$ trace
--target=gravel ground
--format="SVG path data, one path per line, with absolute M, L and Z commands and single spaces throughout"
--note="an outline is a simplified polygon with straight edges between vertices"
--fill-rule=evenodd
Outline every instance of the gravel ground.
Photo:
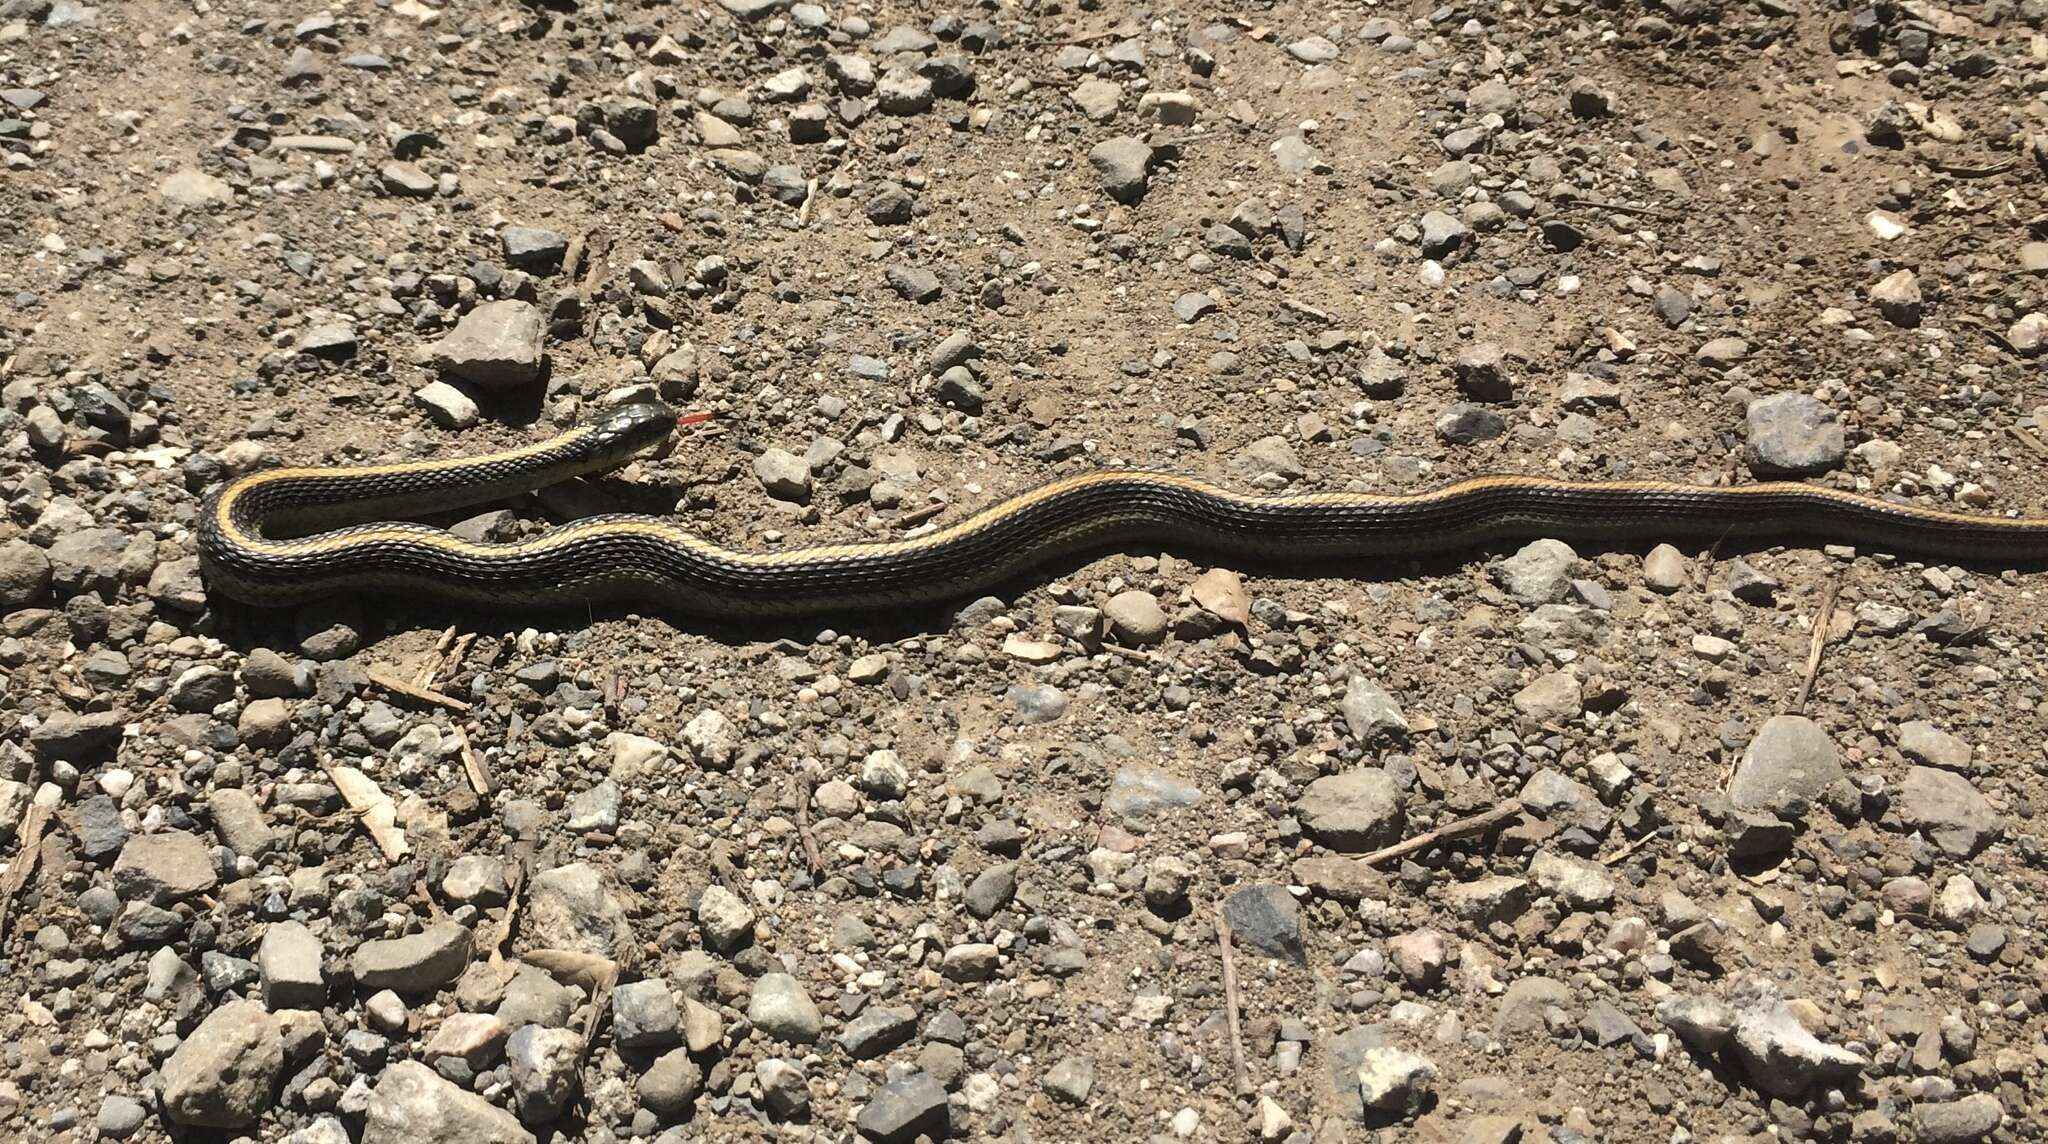
M 2039 572 L 1920 564 L 1848 549 L 1576 551 L 1558 541 L 1334 577 L 1134 551 L 1061 567 L 952 610 L 762 626 L 704 624 L 619 609 L 564 616 L 478 613 L 378 597 L 257 611 L 208 594 L 190 527 L 207 491 L 265 465 L 446 457 L 534 439 L 617 402 L 655 398 L 716 415 L 658 458 L 449 524 L 499 538 L 605 508 L 662 512 L 735 546 L 902 536 L 1057 474 L 1128 463 L 1182 469 L 1240 489 L 1409 490 L 1484 471 L 1722 483 L 1783 475 L 1970 512 L 2048 514 L 2048 93 L 2044 0 L 1830 7 L 1796 0 L 1141 9 L 1053 0 L 952 9 L 720 0 L 715 4 L 0 0 L 0 996 L 0 1135 L 19 1140 L 288 1140 L 298 1144 L 561 1140 L 2018 1141 L 2048 1137 L 2047 853 L 2032 824 L 2048 786 L 2048 644 Z

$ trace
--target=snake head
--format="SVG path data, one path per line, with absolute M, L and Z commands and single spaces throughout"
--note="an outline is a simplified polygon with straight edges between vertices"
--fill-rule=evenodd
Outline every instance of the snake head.
M 677 414 L 666 406 L 656 403 L 648 402 L 621 406 L 604 412 L 591 422 L 591 432 L 585 440 L 592 453 L 622 458 L 638 453 L 666 440 L 678 424 Z

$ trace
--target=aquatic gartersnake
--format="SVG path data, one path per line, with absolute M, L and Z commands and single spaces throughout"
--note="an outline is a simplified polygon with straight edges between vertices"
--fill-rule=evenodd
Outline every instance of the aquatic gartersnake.
M 2048 519 L 1970 515 L 1799 483 L 1700 486 L 1664 481 L 1576 482 L 1515 474 L 1467 479 L 1414 495 L 1335 492 L 1248 497 L 1191 476 L 1132 470 L 1087 471 L 1054 479 L 940 528 L 894 540 L 758 551 L 722 548 L 656 516 L 616 514 L 583 518 L 507 544 L 472 541 L 433 526 L 384 520 L 477 504 L 619 466 L 672 433 L 678 418 L 664 406 L 623 406 L 546 441 L 496 454 L 363 467 L 281 468 L 249 473 L 226 484 L 206 505 L 198 529 L 203 571 L 213 589 L 246 603 L 283 604 L 331 594 L 374 592 L 496 605 L 551 606 L 633 598 L 716 618 L 872 609 L 960 598 L 983 593 L 1054 559 L 1114 546 L 1177 549 L 1344 573 L 1357 560 L 1443 553 L 1532 536 L 1603 542 L 1758 540 L 1847 544 L 1969 562 L 2038 564 L 2048 557 Z

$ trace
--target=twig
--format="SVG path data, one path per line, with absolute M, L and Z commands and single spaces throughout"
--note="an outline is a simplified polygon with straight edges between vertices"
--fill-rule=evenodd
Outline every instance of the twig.
M 489 772 L 475 751 L 465 730 L 458 725 L 454 731 L 466 776 L 474 792 L 480 796 L 487 797 L 492 794 L 495 788 Z
M 18 830 L 19 849 L 7 871 L 4 881 L 0 881 L 0 939 L 6 934 L 14 900 L 27 883 L 39 862 L 41 837 L 55 809 L 55 803 L 38 799 L 32 802 Z
M 952 505 L 942 502 L 928 505 L 902 514 L 891 521 L 893 527 L 904 529 L 913 528 L 939 515 Z
M 433 654 L 414 679 L 415 685 L 421 687 L 431 687 L 440 671 L 443 660 L 456 637 L 458 628 L 452 625 L 445 630 L 437 641 Z
M 811 217 L 813 203 L 817 195 L 818 183 L 816 177 L 807 181 L 806 194 L 799 210 L 798 221 L 800 227 L 808 225 Z
M 811 825 L 808 807 L 813 792 L 814 776 L 809 766 L 803 766 L 798 770 L 797 783 L 796 826 L 810 872 L 815 877 L 822 868 L 821 857 Z
M 1519 801 L 1463 818 L 1365 855 L 1357 860 L 1365 865 L 1373 866 L 1423 850 L 1440 842 L 1484 832 L 1524 813 Z
M 394 674 L 381 666 L 372 666 L 364 673 L 370 681 L 386 689 L 417 700 L 459 712 L 469 710 L 469 703 L 429 688 L 419 686 Z
M 2015 160 L 2008 159 L 1981 166 L 1973 166 L 1941 162 L 1934 162 L 1929 165 L 1937 171 L 1959 178 L 1969 179 L 1989 177 L 2004 173 L 2013 169 L 2016 164 Z
M 1803 715 L 1822 660 L 1827 640 L 1827 632 L 1835 609 L 1840 588 L 1839 581 L 1829 584 L 1823 595 L 1815 620 L 1809 647 L 1804 676 L 1791 712 Z
M 1625 214 L 1631 214 L 1670 220 L 1675 220 L 1683 217 L 1679 212 L 1657 207 L 1620 204 L 1587 198 L 1573 197 L 1566 197 L 1556 200 L 1563 205 L 1610 211 Z
M 2009 434 L 2038 456 L 2048 460 L 2048 444 L 2044 444 L 2036 435 L 2017 426 L 2009 425 L 2005 428 Z
M 485 943 L 491 964 L 495 967 L 503 965 L 505 948 L 515 928 L 537 843 L 533 837 L 522 837 L 512 847 L 512 861 L 507 872 L 508 894 L 506 907 L 499 920 L 495 931 Z
M 1217 935 L 1221 957 L 1223 986 L 1225 994 L 1226 1012 L 1236 1089 L 1242 1094 L 1250 1090 L 1241 1035 L 1241 1004 L 1232 948 L 1232 931 L 1226 915 L 1219 904 L 1216 920 Z
M 1612 866 L 1617 864 L 1658 836 L 1656 830 L 1650 830 L 1639 837 L 1630 841 L 1600 860 L 1604 865 Z
M 396 804 L 376 783 L 356 768 L 338 765 L 322 760 L 321 765 L 352 813 L 370 835 L 389 862 L 397 863 L 411 851 L 404 832 L 396 825 Z

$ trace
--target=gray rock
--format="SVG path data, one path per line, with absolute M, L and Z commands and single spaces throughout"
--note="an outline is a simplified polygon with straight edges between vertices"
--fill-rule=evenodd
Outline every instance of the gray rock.
M 587 863 L 576 863 L 541 872 L 533 881 L 527 909 L 520 926 L 521 949 L 562 948 L 607 957 L 630 969 L 638 960 L 638 945 L 623 908 L 609 891 L 603 873 Z
M 986 919 L 1009 904 L 1016 894 L 1018 867 L 1015 862 L 999 863 L 983 871 L 971 881 L 964 892 L 963 903 L 974 917 Z
M 1838 1085 L 1850 1081 L 1868 1062 L 1863 1056 L 1820 1041 L 1802 1025 L 1774 988 L 1763 982 L 1752 982 L 1731 999 L 1737 1018 L 1731 1047 L 1758 1088 L 1769 1095 L 1792 1098 L 1820 1085 Z
M 1904 328 L 1915 328 L 1921 324 L 1923 297 L 1916 275 L 1910 270 L 1902 268 L 1877 283 L 1870 291 L 1870 300 L 1891 324 Z
M 1361 673 L 1354 671 L 1348 679 L 1345 693 L 1339 705 L 1347 729 L 1353 737 L 1366 742 L 1404 738 L 1409 734 L 1410 726 L 1398 702 Z
M 1832 409 L 1811 397 L 1800 393 L 1782 393 L 1751 402 L 1746 413 L 1747 444 L 1744 459 L 1758 477 L 1812 476 L 1838 468 L 1845 453 L 1845 432 Z
M 295 921 L 271 923 L 259 945 L 256 960 L 262 983 L 264 1004 L 273 1010 L 286 1009 L 320 1010 L 326 1001 L 326 984 L 322 970 L 323 948 L 319 938 L 303 924 Z
M 143 1104 L 128 1096 L 117 1094 L 109 1094 L 103 1097 L 96 1118 L 95 1125 L 101 1138 L 119 1140 L 129 1138 L 141 1128 L 147 1116 L 147 1110 Z
M 800 1062 L 781 1058 L 768 1058 L 756 1064 L 756 1078 L 770 1115 L 782 1120 L 801 1120 L 809 1114 L 810 1094 L 807 1076 Z
M 175 1123 L 199 1127 L 240 1128 L 254 1123 L 269 1106 L 284 1065 L 283 1041 L 277 1020 L 258 1001 L 237 999 L 217 1007 L 179 1046 L 162 1067 L 161 1098 L 166 1116 Z
M 1398 841 L 1405 820 L 1403 792 L 1394 778 L 1382 769 L 1365 768 L 1317 778 L 1306 787 L 1296 804 L 1296 813 L 1308 835 L 1324 846 L 1345 853 L 1370 851 Z
M 1217 303 L 1209 294 L 1189 292 L 1179 295 L 1172 304 L 1172 311 L 1177 319 L 1184 323 L 1192 323 L 1216 309 Z
M 1966 778 L 1951 771 L 1925 766 L 1913 766 L 1899 789 L 1898 804 L 1901 818 L 1912 828 L 1920 831 L 1945 852 L 1957 858 L 1972 857 L 1997 838 L 2001 828 L 1997 814 L 1985 797 Z
M 1482 926 L 1498 921 L 1511 922 L 1525 912 L 1532 899 L 1531 885 L 1527 880 L 1508 876 L 1491 876 L 1447 886 L 1444 891 L 1446 904 L 1459 916 Z
M 1640 1043 L 1648 1050 L 1650 1043 L 1640 1028 L 1625 1014 L 1604 997 L 1593 1002 L 1579 1024 L 1580 1030 L 1587 1040 L 1596 1046 L 1604 1048 L 1623 1043 L 1635 1044 Z
M 1498 438 L 1507 431 L 1506 421 L 1499 413 L 1483 406 L 1467 402 L 1460 402 L 1449 407 L 1434 423 L 1434 429 L 1445 442 L 1456 445 L 1468 445 Z
M 505 1051 L 515 1109 L 519 1119 L 528 1124 L 546 1124 L 559 1118 L 576 1095 L 580 1079 L 581 1036 L 572 1030 L 527 1024 L 515 1030 L 506 1042 Z
M 29 741 L 37 756 L 46 760 L 62 760 L 76 764 L 97 756 L 112 748 L 121 738 L 127 714 L 118 710 L 80 714 L 61 712 L 51 716 L 29 733 Z
M 1444 212 L 1435 210 L 1425 213 L 1421 220 L 1422 240 L 1422 253 L 1429 258 L 1442 258 L 1458 250 L 1470 238 L 1471 231 L 1463 222 Z
M 396 939 L 363 942 L 353 954 L 351 966 L 358 985 L 371 990 L 388 988 L 403 995 L 426 994 L 454 981 L 468 965 L 472 947 L 471 930 L 456 923 L 444 922 Z
M 784 448 L 769 448 L 754 458 L 754 477 L 774 500 L 796 503 L 811 503 L 811 469 L 800 456 Z
M 856 1116 L 856 1125 L 861 1134 L 882 1144 L 909 1144 L 920 1135 L 943 1140 L 950 1132 L 950 1117 L 946 1089 L 926 1072 L 916 1072 L 882 1086 Z
M 1014 684 L 1006 690 L 1005 697 L 1011 706 L 1018 722 L 1028 725 L 1042 724 L 1056 721 L 1064 715 L 1068 707 L 1068 699 L 1060 689 L 1050 684 L 1034 683 Z
M 1837 747 L 1824 729 L 1804 716 L 1785 714 L 1769 718 L 1746 748 L 1729 783 L 1728 796 L 1731 805 L 1745 810 L 1776 810 L 1792 801 L 1811 803 L 1831 784 L 1843 778 Z
M 892 265 L 885 270 L 885 280 L 904 299 L 921 304 L 935 301 L 942 294 L 942 285 L 936 274 L 928 269 L 898 265 Z
M 1162 771 L 1136 764 L 1125 764 L 1114 774 L 1104 806 L 1113 814 L 1126 818 L 1142 818 L 1166 811 L 1183 809 L 1198 804 L 1204 797 L 1200 789 Z
M 1141 140 L 1127 136 L 1117 136 L 1098 143 L 1089 152 L 1089 160 L 1096 172 L 1103 191 L 1121 203 L 1134 204 L 1142 199 L 1148 188 L 1148 172 L 1153 156 L 1153 149 Z
M 664 1049 L 681 1041 L 681 1019 L 676 1000 L 664 979 L 654 979 L 622 984 L 614 989 L 612 996 L 613 1039 L 616 1044 L 634 1050 Z
M 207 844 L 195 834 L 176 830 L 134 836 L 122 847 L 113 869 L 113 887 L 125 901 L 144 901 L 165 906 L 213 889 L 219 881 Z
M 1695 360 L 1700 364 L 1715 370 L 1726 370 L 1748 359 L 1751 347 L 1744 339 L 1728 336 L 1708 340 L 1695 351 Z
M 399 197 L 422 198 L 432 197 L 436 192 L 438 185 L 436 178 L 415 163 L 394 160 L 385 162 L 378 169 L 379 184 L 386 194 Z
M 1546 977 L 1522 977 L 1511 983 L 1503 993 L 1497 1006 L 1493 1029 L 1496 1037 L 1503 1040 L 1540 1033 L 1548 1027 L 1553 1010 L 1560 1013 L 1572 1004 L 1572 992 L 1564 983 Z
M 551 274 L 560 268 L 568 247 L 568 239 L 559 233 L 542 228 L 519 226 L 507 226 L 499 234 L 503 254 L 507 263 L 515 268 L 539 274 Z
M 1254 480 L 1270 475 L 1290 482 L 1306 475 L 1307 471 L 1286 439 L 1277 435 L 1271 435 L 1254 440 L 1232 458 L 1232 467 L 1245 478 Z
M 566 808 L 565 827 L 573 833 L 588 833 L 594 831 L 612 832 L 618 827 L 622 791 L 616 783 L 607 778 L 570 800 Z
M 722 885 L 708 886 L 699 899 L 696 915 L 706 946 L 714 951 L 729 955 L 736 952 L 753 941 L 756 915 L 749 905 Z
M 899 225 L 908 223 L 913 219 L 915 210 L 915 199 L 907 189 L 893 182 L 884 182 L 865 204 L 864 210 L 870 221 L 878 225 Z
M 579 999 L 578 993 L 542 970 L 522 964 L 513 974 L 497 1007 L 496 1015 L 505 1027 L 514 1028 L 526 1024 L 538 1024 L 558 1028 L 567 1024 Z
M 916 1028 L 918 1015 L 916 1010 L 908 1006 L 890 1007 L 871 1005 L 843 1029 L 838 1039 L 840 1046 L 854 1059 L 869 1059 L 883 1055 L 909 1040 Z
M 719 0 L 719 5 L 728 12 L 746 22 L 759 22 L 784 9 L 788 4 L 788 0 Z
M 965 331 L 955 331 L 943 339 L 931 352 L 929 366 L 936 375 L 980 360 L 985 356 L 983 348 Z
M 1656 1013 L 1659 1020 L 1669 1028 L 1694 1052 L 1704 1056 L 1711 1056 L 1720 1052 L 1732 1038 L 1737 1016 L 1732 1007 L 1717 998 L 1683 994 L 1671 994 L 1658 1003 Z
M 927 111 L 933 106 L 935 95 L 933 82 L 915 71 L 902 67 L 890 67 L 882 76 L 875 86 L 876 105 L 887 114 L 902 116 L 916 115 Z
M 1362 1099 L 1359 1074 L 1369 1052 L 1388 1047 L 1382 1029 L 1376 1025 L 1357 1026 L 1330 1040 L 1326 1047 L 1327 1075 L 1334 1104 L 1343 1116 L 1354 1122 L 1362 1122 L 1369 1112 Z
M 1110 634 L 1127 645 L 1144 646 L 1163 642 L 1168 630 L 1169 619 L 1155 597 L 1149 592 L 1139 589 L 1132 589 L 1113 596 L 1103 605 L 1102 614 L 1108 621 Z
M 458 904 L 471 904 L 486 908 L 502 905 L 509 898 L 510 888 L 503 862 L 496 857 L 478 854 L 464 854 L 450 864 L 441 884 L 442 893 L 451 901 Z
M 769 1036 L 791 1044 L 810 1044 L 816 1041 L 823 1028 L 822 1015 L 796 978 L 785 972 L 771 972 L 761 976 L 754 984 L 747 1011 L 748 1019 L 758 1028 Z
M 1425 1057 L 1389 1046 L 1379 1046 L 1364 1050 L 1355 1075 L 1361 1101 L 1367 1107 L 1386 1112 L 1409 1114 L 1419 1111 L 1428 1098 L 1438 1071 L 1436 1065 Z
M 1588 911 L 1602 909 L 1612 904 L 1616 888 L 1613 879 L 1603 865 L 1540 850 L 1530 862 L 1529 871 L 1531 881 L 1540 889 L 1574 910 Z
M 476 385 L 494 390 L 527 386 L 537 381 L 542 374 L 544 323 L 540 309 L 530 303 L 517 300 L 501 300 L 482 303 L 463 316 L 452 331 L 427 347 L 427 359 L 434 365 Z
M 1974 752 L 1967 742 L 1940 729 L 1931 722 L 1917 720 L 1902 724 L 1898 731 L 1898 745 L 1900 750 L 1910 758 L 1927 765 L 1960 772 L 1968 770 Z
M 1675 593 L 1691 583 L 1691 571 L 1682 553 L 1671 544 L 1658 544 L 1645 557 L 1643 565 L 1643 577 L 1645 585 L 1654 591 L 1664 594 Z
M 1079 1106 L 1087 1101 L 1095 1081 L 1095 1065 L 1092 1057 L 1065 1057 L 1047 1070 L 1041 1081 L 1041 1087 L 1057 1101 Z
M 445 381 L 434 380 L 413 391 L 414 400 L 437 427 L 457 430 L 473 427 L 481 419 L 481 411 L 476 401 L 455 386 Z
M 1569 588 L 1571 567 L 1578 559 L 1578 554 L 1566 543 L 1553 539 L 1538 539 L 1525 545 L 1512 556 L 1493 562 L 1488 568 L 1489 578 L 1521 602 L 1531 606 L 1563 600 Z
M 1260 954 L 1301 964 L 1307 963 L 1301 927 L 1299 906 L 1284 886 L 1260 883 L 1237 890 L 1225 898 L 1224 915 L 1241 945 Z
M 1998 1097 L 1988 1093 L 1975 1093 L 1956 1100 L 1919 1103 L 1912 1110 L 1921 1144 L 1973 1144 L 1991 1137 L 2005 1122 L 2004 1109 Z
M 643 1106 L 665 1120 L 676 1120 L 687 1114 L 703 1087 L 703 1071 L 685 1049 L 674 1049 L 658 1057 L 639 1078 L 636 1089 Z
M 247 790 L 237 787 L 215 789 L 207 795 L 208 810 L 221 841 L 238 855 L 260 858 L 278 845 L 281 840 L 255 799 Z
M 1579 681 L 1570 671 L 1554 671 L 1541 676 L 1511 696 L 1511 703 L 1517 711 L 1540 723 L 1555 723 L 1576 719 L 1583 711 L 1583 690 Z
M 1506 369 L 1506 354 L 1499 345 L 1491 342 L 1481 342 L 1462 347 L 1453 363 L 1453 372 L 1456 386 L 1462 394 L 1474 400 L 1494 403 L 1511 401 L 1514 395 L 1512 383 Z
M 535 1144 L 534 1138 L 511 1113 L 494 1106 L 483 1097 L 451 1084 L 422 1062 L 407 1060 L 392 1064 L 384 1070 L 368 1099 L 361 1144 Z
M 0 544 L 0 615 L 40 604 L 47 594 L 52 582 L 52 563 L 43 551 L 25 540 L 15 539 Z

